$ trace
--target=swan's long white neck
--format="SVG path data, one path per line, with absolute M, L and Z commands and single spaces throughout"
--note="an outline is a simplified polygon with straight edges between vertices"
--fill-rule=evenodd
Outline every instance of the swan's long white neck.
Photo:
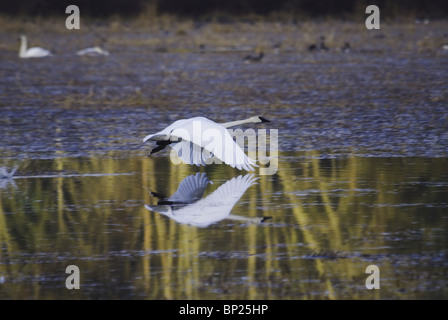
M 249 123 L 259 123 L 263 121 L 257 116 L 254 117 L 248 118 L 247 119 L 234 121 L 224 123 L 220 124 L 226 128 L 230 128 L 231 127 Z
M 25 36 L 22 36 L 20 37 L 21 41 L 19 55 L 21 57 L 25 56 L 26 55 L 27 45 L 27 40 Z

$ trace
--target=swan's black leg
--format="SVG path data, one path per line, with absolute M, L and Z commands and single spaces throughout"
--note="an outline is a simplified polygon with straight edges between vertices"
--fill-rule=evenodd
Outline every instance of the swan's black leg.
M 150 190 L 151 195 L 157 198 L 162 200 L 166 199 L 166 196 L 162 194 L 151 191 Z
M 158 151 L 162 150 L 168 145 L 172 143 L 172 141 L 158 141 L 155 143 L 159 146 L 151 150 L 151 152 L 147 154 L 148 157 L 154 153 L 158 152 Z

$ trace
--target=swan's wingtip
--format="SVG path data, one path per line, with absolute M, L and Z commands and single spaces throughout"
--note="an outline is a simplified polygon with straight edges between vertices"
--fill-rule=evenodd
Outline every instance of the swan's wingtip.
M 148 135 L 144 137 L 142 141 L 144 143 L 149 140 L 152 136 L 153 135 Z

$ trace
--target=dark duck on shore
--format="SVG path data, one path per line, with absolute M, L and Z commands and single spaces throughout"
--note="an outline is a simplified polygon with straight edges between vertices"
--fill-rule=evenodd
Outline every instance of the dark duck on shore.
M 326 46 L 325 41 L 325 37 L 321 35 L 319 44 L 312 44 L 308 46 L 308 51 L 311 52 L 323 51 L 327 51 L 330 49 Z
M 246 63 L 258 62 L 261 61 L 264 56 L 264 54 L 261 50 L 259 53 L 258 51 L 258 55 L 248 55 L 244 57 L 243 61 Z

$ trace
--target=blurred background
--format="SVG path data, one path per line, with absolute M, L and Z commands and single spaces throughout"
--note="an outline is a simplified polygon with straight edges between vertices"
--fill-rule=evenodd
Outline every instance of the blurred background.
M 376 5 L 380 7 L 385 18 L 395 18 L 403 16 L 410 16 L 433 18 L 445 18 L 448 12 L 448 5 L 446 1 L 440 0 L 420 0 L 416 1 L 406 0 L 397 1 L 373 0 L 343 0 L 339 1 L 327 0 L 314 1 L 308 0 L 247 0 L 243 1 L 233 0 L 224 1 L 216 0 L 135 0 L 131 1 L 125 0 L 100 0 L 96 1 L 80 0 L 61 1 L 55 0 L 19 0 L 15 1 L 3 1 L 0 5 L 0 12 L 4 14 L 13 15 L 47 16 L 58 15 L 69 5 L 76 5 L 80 7 L 83 15 L 91 17 L 108 17 L 112 16 L 133 17 L 146 13 L 150 19 L 159 14 L 170 14 L 185 18 L 193 18 L 205 21 L 212 19 L 234 20 L 244 17 L 249 19 L 252 14 L 279 20 L 283 18 L 293 19 L 324 17 L 336 17 L 340 18 L 357 16 L 364 11 L 368 5 Z

